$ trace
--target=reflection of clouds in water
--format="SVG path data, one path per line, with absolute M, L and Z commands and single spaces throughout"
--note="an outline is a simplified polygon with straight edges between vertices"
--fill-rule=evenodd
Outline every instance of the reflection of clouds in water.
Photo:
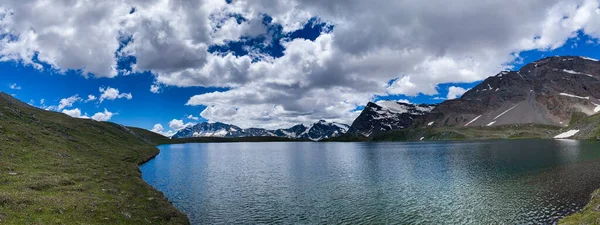
M 165 146 L 166 149 L 173 150 L 185 149 L 188 148 L 184 145 L 180 144 L 171 144 L 173 145 L 169 145 Z
M 573 162 L 577 161 L 578 157 L 579 157 L 581 148 L 580 147 L 581 142 L 577 140 L 562 139 L 558 139 L 554 141 L 556 141 L 559 147 L 559 152 L 560 158 L 562 162 Z

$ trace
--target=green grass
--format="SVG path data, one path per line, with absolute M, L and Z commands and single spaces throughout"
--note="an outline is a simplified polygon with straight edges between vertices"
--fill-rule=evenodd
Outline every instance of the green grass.
M 0 224 L 189 224 L 187 217 L 168 202 L 162 194 L 143 181 L 138 165 L 154 157 L 159 151 L 153 146 L 164 139 L 157 136 L 137 134 L 135 129 L 131 129 L 115 124 L 82 119 L 75 119 L 63 114 L 37 109 L 14 99 L 4 93 L 0 94 Z
M 589 203 L 580 211 L 574 214 L 568 216 L 560 220 L 559 224 L 569 225 L 592 224 L 600 224 L 600 189 L 594 192 L 591 196 Z

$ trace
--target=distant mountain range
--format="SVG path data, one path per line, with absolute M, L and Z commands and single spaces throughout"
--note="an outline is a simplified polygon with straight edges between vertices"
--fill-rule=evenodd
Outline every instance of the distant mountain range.
M 269 130 L 256 128 L 242 129 L 236 126 L 220 123 L 202 123 L 180 131 L 172 138 L 195 137 L 237 137 L 270 136 L 319 140 L 347 135 L 359 135 L 365 137 L 372 137 L 386 132 L 403 130 L 447 128 L 490 128 L 499 126 L 528 124 L 548 126 L 565 129 L 580 119 L 600 113 L 600 61 L 591 58 L 574 56 L 556 56 L 542 59 L 524 66 L 519 71 L 503 71 L 486 79 L 457 99 L 448 100 L 436 105 L 423 104 L 419 105 L 390 101 L 369 102 L 361 113 L 350 126 L 322 121 L 309 126 L 297 125 L 287 129 Z M 595 135 L 593 126 L 588 124 L 577 125 L 577 130 L 571 130 L 572 136 L 586 136 Z
M 268 130 L 260 128 L 253 128 L 243 129 L 234 125 L 221 123 L 212 123 L 204 122 L 183 129 L 177 132 L 172 138 L 210 137 L 223 137 L 227 138 L 244 137 L 253 137 L 264 136 L 283 137 L 297 139 L 307 139 L 316 141 L 329 138 L 341 136 L 347 132 L 349 128 L 348 125 L 321 120 L 316 123 L 309 125 L 299 124 L 286 129 Z

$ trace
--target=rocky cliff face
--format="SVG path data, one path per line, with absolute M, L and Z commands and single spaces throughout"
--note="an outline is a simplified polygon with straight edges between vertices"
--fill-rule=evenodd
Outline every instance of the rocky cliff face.
M 392 130 L 398 130 L 410 127 L 415 119 L 422 116 L 431 111 L 437 106 L 433 105 L 429 105 L 425 104 L 421 105 L 416 105 L 392 101 L 381 101 L 376 103 L 370 102 L 367 105 L 353 123 L 348 133 L 353 134 L 359 134 L 365 136 L 370 136 L 379 133 Z
M 337 123 L 327 122 L 322 120 L 318 122 L 307 126 L 302 124 L 296 125 L 287 129 L 269 130 L 258 128 L 253 128 L 243 129 L 234 125 L 219 123 L 201 123 L 181 130 L 172 137 L 175 138 L 206 137 L 223 137 L 227 138 L 242 137 L 250 137 L 269 136 L 284 137 L 298 139 L 302 139 L 319 140 L 339 136 L 346 133 L 349 127 L 348 125 Z
M 467 92 L 459 99 L 445 101 L 429 113 L 420 118 L 414 125 L 421 127 L 434 126 L 493 126 L 511 124 L 540 124 L 560 126 L 568 126 L 574 113 L 580 112 L 589 116 L 600 112 L 600 62 L 594 59 L 582 57 L 566 56 L 564 57 L 549 57 L 524 66 L 518 71 L 504 71 L 483 81 L 483 82 Z

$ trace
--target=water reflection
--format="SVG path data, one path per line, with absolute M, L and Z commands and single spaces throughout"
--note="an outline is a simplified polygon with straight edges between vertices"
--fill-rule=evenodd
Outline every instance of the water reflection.
M 144 180 L 165 193 L 174 204 L 188 214 L 193 223 L 385 223 L 418 224 L 546 223 L 555 221 L 561 216 L 584 205 L 588 195 L 596 188 L 600 187 L 600 165 L 596 159 L 600 157 L 598 143 L 571 141 L 537 141 L 439 142 L 411 143 L 228 143 L 171 145 L 161 146 L 161 152 L 156 158 L 141 167 Z

